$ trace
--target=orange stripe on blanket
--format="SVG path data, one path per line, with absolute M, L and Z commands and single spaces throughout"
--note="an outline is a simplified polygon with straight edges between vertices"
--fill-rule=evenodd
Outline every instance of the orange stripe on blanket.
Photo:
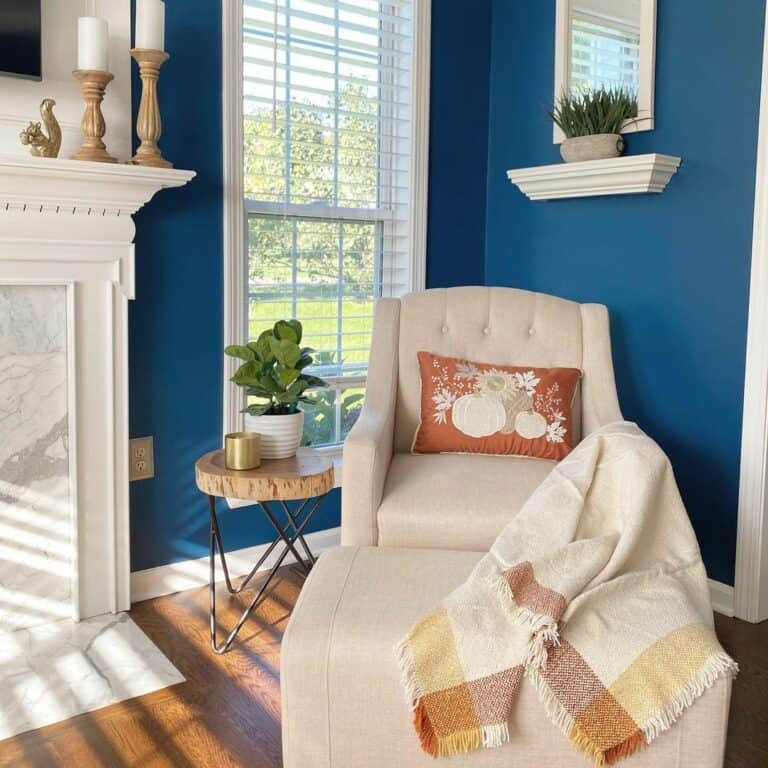
M 536 581 L 532 564 L 528 561 L 524 561 L 503 572 L 503 576 L 512 591 L 517 604 L 530 610 L 535 613 L 547 615 L 558 621 L 566 609 L 566 599 L 559 593 L 543 586 Z

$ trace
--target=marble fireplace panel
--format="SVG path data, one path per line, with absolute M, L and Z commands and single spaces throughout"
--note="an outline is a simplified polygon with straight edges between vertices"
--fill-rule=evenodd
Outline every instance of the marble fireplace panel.
M 72 507 L 69 474 L 67 367 L 67 288 L 63 285 L 0 285 L 0 631 L 26 628 L 72 616 Z

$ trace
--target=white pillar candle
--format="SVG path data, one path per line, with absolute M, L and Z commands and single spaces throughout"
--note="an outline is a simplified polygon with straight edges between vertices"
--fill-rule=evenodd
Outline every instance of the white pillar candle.
M 137 0 L 136 5 L 135 36 L 135 48 L 164 51 L 164 35 L 165 9 L 163 0 Z
M 108 46 L 109 42 L 108 25 L 106 19 L 90 16 L 78 18 L 78 55 L 77 68 L 83 70 L 108 71 Z

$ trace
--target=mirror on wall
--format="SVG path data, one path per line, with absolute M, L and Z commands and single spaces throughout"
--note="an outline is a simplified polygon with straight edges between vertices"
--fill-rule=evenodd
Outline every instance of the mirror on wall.
M 565 91 L 606 88 L 622 88 L 638 96 L 638 119 L 628 124 L 624 132 L 653 130 L 653 104 L 655 48 L 656 0 L 557 0 L 555 83 L 554 98 L 556 99 Z M 554 141 L 559 144 L 564 136 L 555 125 Z

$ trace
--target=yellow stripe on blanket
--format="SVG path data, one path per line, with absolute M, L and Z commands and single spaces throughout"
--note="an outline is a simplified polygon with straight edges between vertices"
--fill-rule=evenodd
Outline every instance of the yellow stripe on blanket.
M 458 656 L 450 620 L 445 609 L 440 608 L 421 621 L 409 635 L 409 643 L 421 690 L 424 695 L 464 684 L 464 676 Z
M 609 688 L 610 692 L 634 721 L 642 726 L 667 705 L 677 692 L 689 683 L 712 656 L 723 652 L 710 627 L 702 623 L 693 623 L 672 632 L 646 649 Z

